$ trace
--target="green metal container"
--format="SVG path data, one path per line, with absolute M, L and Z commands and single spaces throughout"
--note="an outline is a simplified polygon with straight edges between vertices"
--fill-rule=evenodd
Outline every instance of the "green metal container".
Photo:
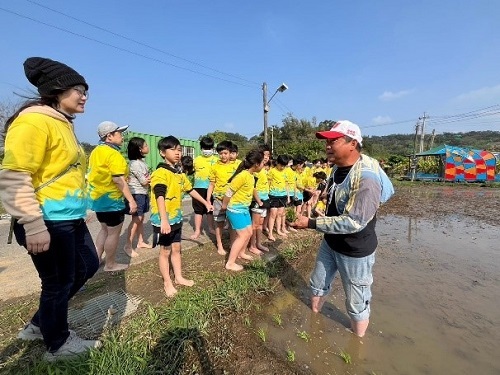
M 157 147 L 158 141 L 165 136 L 154 135 L 130 131 L 124 132 L 124 142 L 121 151 L 125 158 L 127 158 L 127 146 L 130 139 L 134 137 L 139 137 L 145 139 L 151 151 L 146 156 L 145 161 L 151 171 L 155 170 L 158 164 L 164 160 L 160 155 Z M 199 142 L 200 141 L 187 139 L 179 138 L 182 148 L 182 156 L 188 155 L 194 158 L 201 154 Z

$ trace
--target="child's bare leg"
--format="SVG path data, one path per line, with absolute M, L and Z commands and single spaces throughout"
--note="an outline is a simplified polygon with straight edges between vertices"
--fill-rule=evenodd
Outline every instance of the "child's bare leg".
M 215 223 L 214 219 L 213 214 L 209 213 L 211 214 L 207 214 L 206 216 L 209 229 L 209 233 L 211 234 L 215 234 Z
M 244 229 L 245 233 L 246 239 L 243 244 L 239 252 L 238 257 L 239 258 L 247 260 L 253 260 L 254 258 L 250 255 L 246 254 L 246 252 L 245 252 L 249 241 L 252 234 L 252 227 L 251 225 Z M 255 255 L 259 255 L 261 254 L 257 254 Z
M 278 208 L 272 207 L 270 210 L 270 216 L 268 222 L 269 223 L 268 228 L 268 238 L 270 241 L 274 241 L 276 240 L 274 236 L 273 237 L 273 232 L 276 221 L 278 214 Z
M 268 252 L 270 248 L 268 248 L 262 244 L 263 233 L 262 235 L 263 224 L 265 220 L 265 216 L 263 218 L 261 214 L 258 222 L 259 224 L 255 231 L 256 243 L 256 247 L 261 251 Z
M 195 214 L 194 217 L 194 232 L 190 237 L 190 239 L 194 240 L 199 238 L 200 234 L 201 234 L 201 230 L 203 215 L 199 214 Z
M 283 224 L 284 226 L 285 217 L 284 207 L 279 207 L 277 213 L 276 222 L 277 234 L 283 237 L 287 237 L 287 234 L 282 229 Z
M 258 248 L 257 243 L 257 233 L 259 229 L 260 227 L 261 229 L 261 220 L 262 218 L 260 213 L 258 213 L 252 212 L 252 233 L 250 241 L 249 252 L 250 252 L 257 255 L 261 255 L 262 251 Z
M 245 247 L 251 235 L 250 230 L 246 230 L 251 227 L 249 227 L 242 230 L 236 231 L 236 237 L 232 244 L 228 259 L 225 268 L 232 271 L 239 271 L 243 270 L 243 266 L 236 263 L 236 260 L 242 248 Z
M 194 280 L 185 279 L 182 274 L 181 248 L 181 242 L 173 242 L 172 245 L 171 261 L 175 279 L 175 283 L 186 286 L 194 286 Z
M 163 278 L 164 288 L 166 294 L 168 298 L 174 296 L 177 292 L 170 278 L 169 268 L 170 268 L 169 264 L 171 252 L 171 247 L 160 246 L 159 257 L 159 266 L 160 272 Z
M 222 255 L 226 255 L 227 253 L 224 249 L 222 242 L 222 230 L 224 223 L 216 223 L 215 232 L 217 246 L 217 250 L 218 254 Z
M 134 257 L 138 256 L 138 254 L 133 248 L 133 241 L 137 232 L 138 227 L 135 216 L 132 216 L 132 219 L 128 227 L 127 232 L 126 242 L 124 246 L 124 252 L 130 257 Z
M 148 243 L 144 240 L 144 216 L 138 216 L 137 219 L 137 235 L 138 239 L 137 248 L 146 248 L 151 249 L 152 245 Z

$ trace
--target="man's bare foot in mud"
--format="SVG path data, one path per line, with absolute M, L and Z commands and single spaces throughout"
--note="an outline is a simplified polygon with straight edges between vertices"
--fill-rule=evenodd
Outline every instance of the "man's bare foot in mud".
M 318 313 L 320 312 L 322 308 L 325 301 L 325 297 L 323 296 L 312 296 L 311 299 L 311 307 L 313 312 Z
M 232 264 L 226 263 L 225 268 L 228 270 L 238 272 L 238 271 L 242 271 L 244 268 L 244 267 L 238 264 L 234 263 Z
M 148 243 L 144 242 L 140 242 L 139 244 L 138 242 L 137 248 L 141 248 L 150 249 L 152 248 L 152 245 Z

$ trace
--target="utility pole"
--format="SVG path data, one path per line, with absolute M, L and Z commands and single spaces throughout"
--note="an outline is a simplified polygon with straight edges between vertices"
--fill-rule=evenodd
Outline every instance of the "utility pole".
M 274 127 L 271 127 L 271 157 L 274 153 Z
M 425 111 L 423 117 L 419 117 L 419 121 L 420 119 L 422 122 L 421 128 L 421 132 L 420 145 L 419 152 L 423 152 L 424 150 L 424 145 L 425 127 L 425 121 L 428 117 L 427 118 Z
M 414 181 L 416 173 L 417 160 L 416 155 L 416 148 L 418 136 L 420 128 L 420 124 L 418 120 L 415 127 L 415 135 L 414 140 L 413 155 L 410 163 L 411 177 L 411 181 Z
M 269 111 L 267 99 L 267 84 L 265 81 L 262 86 L 263 94 L 263 104 L 264 124 L 264 129 L 263 127 L 264 133 L 264 144 L 267 144 L 268 140 L 268 111 Z

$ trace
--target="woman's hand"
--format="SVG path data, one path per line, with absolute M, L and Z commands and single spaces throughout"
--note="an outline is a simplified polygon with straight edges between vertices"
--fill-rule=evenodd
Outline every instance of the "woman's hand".
M 50 246 L 50 240 L 51 240 L 49 232 L 46 229 L 45 231 L 31 235 L 26 236 L 26 247 L 28 252 L 34 255 L 44 252 L 48 250 Z

